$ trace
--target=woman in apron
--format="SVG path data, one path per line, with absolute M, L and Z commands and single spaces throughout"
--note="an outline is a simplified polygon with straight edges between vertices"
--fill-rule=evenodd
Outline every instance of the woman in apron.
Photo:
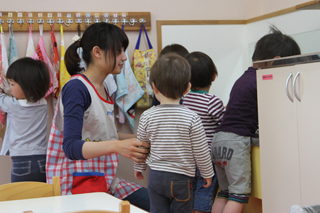
M 114 120 L 114 102 L 110 96 L 103 82 L 108 74 L 119 74 L 124 63 L 127 58 L 124 52 L 128 45 L 128 39 L 125 33 L 115 25 L 104 23 L 96 23 L 89 26 L 84 33 L 81 39 L 73 43 L 67 50 L 65 56 L 66 67 L 71 77 L 62 89 L 57 101 L 57 105 L 52 124 L 48 146 L 46 171 L 47 175 L 47 182 L 51 182 L 53 176 L 60 176 L 62 195 L 95 192 L 106 192 L 122 199 L 127 200 L 132 204 L 149 211 L 149 198 L 147 190 L 139 185 L 115 177 L 118 164 L 118 154 L 138 162 L 144 161 L 148 152 L 149 143 L 136 140 L 136 135 L 117 132 Z M 79 66 L 80 58 L 76 51 L 80 46 L 83 50 L 83 59 L 88 67 L 85 71 Z

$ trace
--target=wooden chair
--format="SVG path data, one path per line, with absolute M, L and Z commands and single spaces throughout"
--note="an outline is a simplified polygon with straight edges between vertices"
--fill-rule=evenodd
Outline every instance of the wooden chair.
M 120 212 L 111 211 L 103 210 L 83 210 L 79 211 L 67 212 L 68 213 L 130 213 L 130 202 L 128 201 L 122 201 L 120 204 Z
M 60 181 L 60 177 L 55 176 L 54 178 L 53 176 L 53 184 L 48 184 L 48 183 L 28 181 L 24 182 L 18 182 L 0 185 L 0 201 L 4 201 L 17 200 L 24 199 L 37 198 L 55 196 L 61 196 Z

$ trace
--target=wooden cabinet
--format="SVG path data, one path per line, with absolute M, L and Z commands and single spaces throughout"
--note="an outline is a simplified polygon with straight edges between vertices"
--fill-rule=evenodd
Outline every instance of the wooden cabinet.
M 318 193 L 320 192 L 320 111 L 320 62 L 313 63 L 258 70 L 257 75 L 258 102 L 259 122 L 262 194 L 262 198 L 263 212 L 289 212 L 291 206 L 297 204 L 302 206 L 320 204 Z

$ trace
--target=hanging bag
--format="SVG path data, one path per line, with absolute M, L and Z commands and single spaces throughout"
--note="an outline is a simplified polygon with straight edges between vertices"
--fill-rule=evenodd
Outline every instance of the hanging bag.
M 137 42 L 134 52 L 133 56 L 132 65 L 132 69 L 135 75 L 135 76 L 144 92 L 143 96 L 137 101 L 136 106 L 136 107 L 140 108 L 144 108 L 151 107 L 152 105 L 152 99 L 153 91 L 149 83 L 149 79 L 150 71 L 152 66 L 156 60 L 155 52 L 152 46 L 148 37 L 147 32 L 144 25 L 142 24 Z M 142 31 L 142 29 L 144 29 L 149 48 L 148 50 L 144 52 L 140 50 L 139 49 Z

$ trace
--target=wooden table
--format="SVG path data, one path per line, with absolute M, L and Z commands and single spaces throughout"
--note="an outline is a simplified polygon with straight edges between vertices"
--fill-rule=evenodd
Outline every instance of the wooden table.
M 50 197 L 42 198 L 29 199 L 10 201 L 6 201 L 0 202 L 0 213 L 22 213 L 25 211 L 31 211 L 34 213 L 61 213 L 73 211 L 86 210 L 102 210 L 119 211 L 119 207 L 121 200 L 113 196 L 106 193 L 100 192 L 94 192 L 96 193 L 91 193 Z M 130 208 L 130 213 L 145 213 L 147 212 L 135 206 L 131 205 Z

